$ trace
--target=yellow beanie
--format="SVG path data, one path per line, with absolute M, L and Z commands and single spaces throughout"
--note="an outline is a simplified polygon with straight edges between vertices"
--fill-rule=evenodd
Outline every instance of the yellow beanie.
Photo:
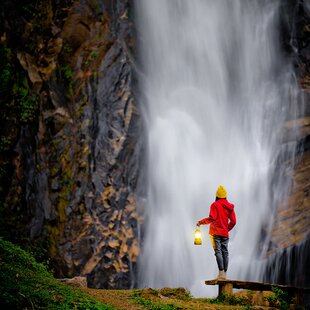
M 223 185 L 220 185 L 217 190 L 216 195 L 216 197 L 221 198 L 226 198 L 227 194 L 226 190 Z

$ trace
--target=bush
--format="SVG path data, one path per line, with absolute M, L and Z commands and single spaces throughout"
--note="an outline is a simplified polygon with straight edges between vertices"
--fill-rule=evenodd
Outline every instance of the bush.
M 266 298 L 270 305 L 270 306 L 275 307 L 276 307 L 282 310 L 286 310 L 289 309 L 291 303 L 293 302 L 292 297 L 290 297 L 288 293 L 285 292 L 279 288 L 275 287 L 272 287 L 272 292 L 275 294 L 272 296 L 270 296 Z M 302 307 L 299 307 L 299 309 L 302 309 Z
M 209 303 L 214 304 L 233 305 L 247 306 L 248 307 L 252 305 L 250 301 L 249 301 L 247 297 L 243 296 L 238 297 L 234 295 L 220 295 L 215 298 L 209 299 Z

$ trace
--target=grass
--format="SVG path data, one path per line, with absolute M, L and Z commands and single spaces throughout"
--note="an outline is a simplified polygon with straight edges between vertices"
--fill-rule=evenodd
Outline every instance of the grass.
M 0 239 L 0 309 L 49 309 L 53 310 L 60 309 L 68 309 L 111 310 L 115 308 L 105 304 L 94 299 L 79 289 L 68 286 L 55 279 L 43 264 L 37 263 L 31 255 L 12 243 Z
M 178 307 L 173 304 L 163 304 L 159 302 L 155 302 L 149 299 L 142 297 L 142 291 L 140 290 L 135 290 L 132 295 L 134 300 L 137 304 L 141 305 L 147 309 L 156 310 L 172 310 L 179 309 L 179 307 Z M 149 289 L 150 290 L 154 292 L 155 292 L 156 295 L 158 295 L 158 291 L 157 290 Z
M 165 310 L 186 309 L 191 310 L 195 309 L 200 310 L 204 309 L 217 310 L 230 310 L 251 309 L 250 307 L 241 305 L 213 304 L 211 303 L 209 298 L 193 298 L 188 291 L 183 288 L 170 288 L 154 289 L 150 288 L 130 290 L 111 290 L 99 289 L 83 288 L 83 290 L 97 299 L 97 300 L 114 305 L 116 309 L 137 310 L 149 309 L 150 310 Z

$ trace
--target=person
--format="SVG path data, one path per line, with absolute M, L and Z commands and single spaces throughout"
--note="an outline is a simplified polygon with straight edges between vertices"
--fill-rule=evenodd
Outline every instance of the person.
M 211 241 L 214 251 L 219 271 L 218 279 L 226 279 L 226 275 L 228 267 L 229 259 L 228 247 L 229 237 L 229 231 L 235 226 L 236 222 L 236 217 L 234 209 L 234 205 L 227 200 L 227 194 L 226 190 L 223 185 L 220 185 L 216 192 L 216 200 L 211 204 L 210 208 L 209 217 L 203 219 L 197 222 L 197 226 L 203 225 L 210 224 L 209 233 Z

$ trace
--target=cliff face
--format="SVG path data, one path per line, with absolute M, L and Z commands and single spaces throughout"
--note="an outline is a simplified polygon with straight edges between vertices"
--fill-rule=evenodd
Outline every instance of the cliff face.
M 141 219 L 137 213 L 136 192 L 141 156 L 141 118 L 132 88 L 135 81 L 131 51 L 134 47 L 133 26 L 131 20 L 132 9 L 130 1 L 108 1 L 102 0 L 78 1 L 4 1 L 1 11 L 6 22 L 2 32 L 2 49 L 6 51 L 16 69 L 25 73 L 26 89 L 35 99 L 33 118 L 20 123 L 20 114 L 16 114 L 16 134 L 11 136 L 11 143 L 2 155 L 2 159 L 7 161 L 7 174 L 11 173 L 12 181 L 6 192 L 5 202 L 0 206 L 4 218 L 13 217 L 12 223 L 5 224 L 10 231 L 14 231 L 14 222 L 21 221 L 21 225 L 15 224 L 18 229 L 16 237 L 23 235 L 46 247 L 60 277 L 78 274 L 88 274 L 89 285 L 94 287 L 119 288 L 133 286 L 137 258 L 140 250 L 138 232 Z M 15 92 L 8 92 L 7 101 L 16 102 Z
M 289 54 L 294 60 L 298 81 L 300 88 L 299 104 L 301 113 L 297 115 L 287 122 L 283 134 L 283 149 L 290 143 L 297 143 L 297 151 L 292 157 L 281 163 L 282 171 L 286 172 L 281 177 L 287 180 L 291 190 L 285 195 L 284 199 L 280 200 L 275 211 L 274 221 L 271 231 L 266 268 L 265 280 L 268 281 L 295 285 L 300 286 L 309 286 L 310 275 L 308 266 L 310 262 L 309 250 L 310 234 L 310 144 L 310 107 L 309 103 L 310 99 L 310 43 L 309 39 L 310 27 L 310 6 L 308 1 L 301 1 L 297 3 L 294 1 L 287 1 L 286 14 L 286 25 L 284 35 Z
M 291 24 L 288 29 L 292 35 L 290 38 L 286 33 L 287 38 L 291 43 L 291 54 L 295 59 L 295 63 L 300 90 L 299 102 L 302 113 L 297 115 L 286 123 L 285 131 L 283 134 L 284 145 L 294 142 L 298 144 L 297 153 L 288 161 L 281 164 L 285 167 L 294 167 L 293 171 L 287 170 L 283 177 L 288 178 L 291 188 L 288 199 L 281 201 L 278 207 L 276 216 L 272 231 L 271 248 L 273 251 L 277 249 L 283 249 L 295 244 L 299 244 L 305 240 L 310 232 L 310 199 L 309 195 L 310 185 L 310 151 L 309 147 L 310 129 L 310 112 L 309 108 L 310 92 L 310 43 L 309 39 L 310 27 L 310 5 L 305 1 L 298 4 L 293 4 L 293 8 L 290 12 L 291 19 L 289 20 Z

